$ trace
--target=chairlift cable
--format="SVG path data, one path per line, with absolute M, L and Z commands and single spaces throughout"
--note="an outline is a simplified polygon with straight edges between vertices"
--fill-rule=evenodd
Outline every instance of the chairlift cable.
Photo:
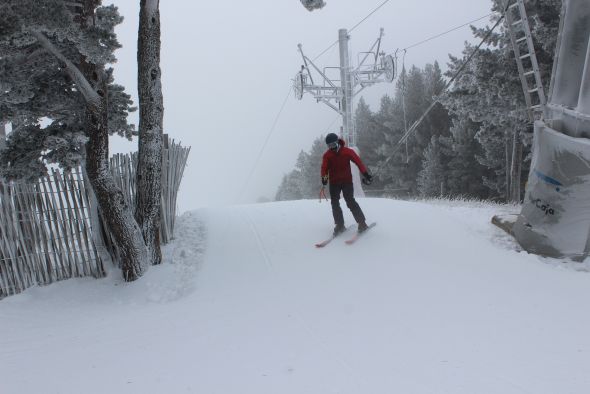
M 459 29 L 486 18 L 491 16 L 494 13 L 489 13 L 485 15 L 470 21 L 428 38 L 418 42 L 410 45 L 404 48 L 403 50 L 407 50 L 418 46 L 435 39 L 455 31 Z M 390 0 L 387 0 L 375 9 L 352 28 L 348 30 L 351 32 L 359 26 L 363 22 L 367 19 Z M 319 54 L 312 59 L 315 61 L 322 56 L 327 52 L 340 41 L 336 40 L 332 44 Z
M 504 11 L 496 23 L 486 34 L 478 45 L 449 81 L 445 85 L 438 94 L 439 95 L 446 91 L 455 80 L 462 72 L 467 65 L 479 50 L 483 44 L 487 41 L 491 34 L 502 21 L 504 19 L 506 10 Z M 439 101 L 436 98 L 416 122 L 414 122 L 408 131 L 401 137 L 390 156 L 385 161 L 383 164 L 387 164 L 392 159 L 394 155 L 399 149 L 402 143 L 406 142 L 409 135 L 413 133 Z
M 386 0 L 378 6 L 373 10 L 366 16 L 351 28 L 347 31 L 351 32 L 354 30 L 375 13 L 387 3 L 391 0 Z M 313 57 L 313 61 L 315 61 L 324 54 L 337 44 L 340 42 L 337 40 L 334 42 L 327 48 L 314 58 Z
M 349 29 L 349 33 L 353 31 L 366 20 L 381 8 L 391 0 L 385 0 L 385 1 L 368 14 L 368 15 L 356 24 L 356 25 Z
M 404 133 L 407 133 L 408 128 L 407 125 L 407 115 L 405 102 L 406 86 L 406 75 L 405 62 L 405 58 L 407 51 L 405 48 L 402 59 L 402 107 L 403 111 L 404 129 Z M 409 162 L 409 157 L 407 139 L 406 140 L 406 162 Z
M 328 133 L 328 132 L 336 122 L 338 120 L 341 118 L 340 115 L 337 115 L 335 118 L 329 125 L 326 129 L 324 133 L 324 135 Z
M 314 62 L 323 55 L 327 52 L 337 44 L 340 42 L 338 40 L 334 42 L 327 48 L 318 55 L 312 59 Z
M 242 196 L 254 173 L 257 168 L 261 158 L 271 137 L 275 130 L 279 120 L 290 96 L 292 92 L 292 88 L 289 86 L 289 90 L 278 112 L 262 146 L 258 154 L 254 164 L 240 191 L 239 196 Z
M 418 42 L 407 47 L 403 49 L 405 51 L 435 39 L 445 35 L 476 22 L 493 15 L 493 13 L 489 13 L 489 14 L 483 16 L 446 31 L 433 36 Z

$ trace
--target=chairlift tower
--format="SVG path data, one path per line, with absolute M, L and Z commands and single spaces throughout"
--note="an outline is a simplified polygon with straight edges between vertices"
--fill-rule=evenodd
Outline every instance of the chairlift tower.
M 359 53 L 358 58 L 362 58 L 356 68 L 352 68 L 350 59 L 349 42 L 350 38 L 347 29 L 339 29 L 340 67 L 325 67 L 321 69 L 303 53 L 302 44 L 297 45 L 304 61 L 300 71 L 296 74 L 293 85 L 297 99 L 301 100 L 304 93 L 311 93 L 318 102 L 323 102 L 342 116 L 342 136 L 349 147 L 355 147 L 357 142 L 356 132 L 353 117 L 353 98 L 367 87 L 382 82 L 392 82 L 395 77 L 396 70 L 394 57 L 381 51 L 381 42 L 385 31 L 381 27 L 379 37 L 368 51 Z M 340 75 L 340 80 L 329 78 L 327 74 L 328 69 L 339 69 Z

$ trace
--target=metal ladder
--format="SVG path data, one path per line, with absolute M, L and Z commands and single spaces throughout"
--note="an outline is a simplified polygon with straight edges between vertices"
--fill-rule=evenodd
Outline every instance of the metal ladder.
M 542 112 L 546 104 L 546 98 L 540 74 L 529 25 L 524 4 L 524 0 L 507 0 L 505 11 L 505 23 L 511 40 L 524 95 L 529 118 L 531 122 L 542 115 Z

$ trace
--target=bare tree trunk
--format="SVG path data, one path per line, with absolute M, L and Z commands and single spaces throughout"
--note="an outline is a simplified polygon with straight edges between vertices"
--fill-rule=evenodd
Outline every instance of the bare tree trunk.
M 510 175 L 511 181 L 510 183 L 511 187 L 510 199 L 512 202 L 519 203 L 520 201 L 521 177 L 522 155 L 522 143 L 519 130 L 516 129 L 513 134 L 512 155 L 512 159 Z
M 163 136 L 163 97 L 161 83 L 160 54 L 160 23 L 159 0 L 140 0 L 140 15 L 138 41 L 138 85 L 140 113 L 136 205 L 135 217 L 141 228 L 152 264 L 161 264 L 161 256 L 159 231 L 161 223 L 161 183 Z
M 116 185 L 108 168 L 108 116 L 106 99 L 107 95 L 105 90 L 98 94 L 104 98 L 101 107 L 97 108 L 91 105 L 87 105 L 86 124 L 87 132 L 89 139 L 86 145 L 86 169 L 89 179 L 97 198 L 102 213 L 121 253 L 121 264 L 124 280 L 131 281 L 138 279 L 147 269 L 147 250 L 140 229 L 122 192 Z
M 86 128 L 89 139 L 86 145 L 86 171 L 99 205 L 103 217 L 112 234 L 120 255 L 123 278 L 127 281 L 133 281 L 142 276 L 149 266 L 148 253 L 140 228 L 133 215 L 129 202 L 125 200 L 123 193 L 116 184 L 109 169 L 108 97 L 104 66 L 89 64 L 82 59 L 80 66 L 84 77 L 80 82 L 80 86 L 90 86 L 92 91 L 84 93 L 85 88 L 81 88 L 86 100 Z M 95 22 L 95 0 L 83 0 L 84 5 L 81 14 L 81 23 L 83 27 L 92 26 Z

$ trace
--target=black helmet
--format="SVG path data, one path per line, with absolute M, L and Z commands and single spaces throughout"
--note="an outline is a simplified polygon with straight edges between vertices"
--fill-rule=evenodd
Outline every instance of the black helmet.
M 339 138 L 338 137 L 335 133 L 330 133 L 326 136 L 325 141 L 327 145 L 328 145 L 332 143 L 337 142 Z
M 334 133 L 330 133 L 326 136 L 325 141 L 329 149 L 337 153 L 340 148 L 340 145 L 338 136 Z

